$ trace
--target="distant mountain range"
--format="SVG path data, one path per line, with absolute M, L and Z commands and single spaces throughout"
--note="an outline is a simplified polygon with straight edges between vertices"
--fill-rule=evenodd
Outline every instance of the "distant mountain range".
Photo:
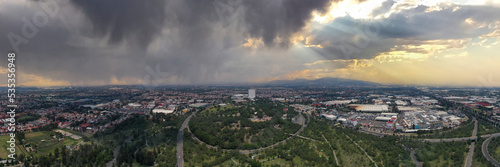
M 32 90 L 39 89 L 35 87 L 26 87 L 18 86 L 14 88 L 16 89 L 16 91 Z M 0 87 L 0 92 L 6 91 L 10 88 L 7 87 Z
M 263 85 L 270 86 L 321 86 L 330 86 L 328 87 L 337 86 L 378 86 L 382 84 L 372 82 L 356 80 L 339 78 L 320 78 L 322 79 L 309 80 L 305 79 L 285 80 L 280 80 L 272 81 L 265 83 L 263 83 Z

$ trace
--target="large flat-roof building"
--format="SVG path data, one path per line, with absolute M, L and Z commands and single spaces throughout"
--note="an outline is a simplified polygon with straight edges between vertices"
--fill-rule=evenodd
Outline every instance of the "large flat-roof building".
M 153 109 L 152 112 L 154 113 L 158 113 L 169 114 L 174 112 L 174 109 Z
M 359 112 L 372 112 L 377 113 L 388 112 L 389 110 L 389 109 L 388 105 L 379 105 L 361 104 L 352 104 L 348 106 L 354 109 Z
M 387 121 L 391 120 L 391 117 L 387 117 L 379 116 L 375 118 L 375 121 Z

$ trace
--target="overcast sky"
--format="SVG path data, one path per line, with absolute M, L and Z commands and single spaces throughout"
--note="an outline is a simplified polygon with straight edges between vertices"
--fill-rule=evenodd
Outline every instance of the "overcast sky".
M 307 0 L 262 0 L 216 1 L 180 0 L 171 1 L 103 0 L 0 0 L 0 52 L 5 55 L 0 61 L 0 75 L 7 76 L 7 53 L 13 51 L 17 53 L 16 63 L 18 84 L 29 86 L 71 86 L 121 84 L 190 84 L 252 82 L 261 82 L 286 79 L 336 77 L 369 81 L 387 84 L 405 84 L 448 86 L 500 86 L 500 0 L 419 1 L 415 0 L 355 0 L 351 1 Z M 1 79 L 0 84 L 5 85 L 7 79 Z

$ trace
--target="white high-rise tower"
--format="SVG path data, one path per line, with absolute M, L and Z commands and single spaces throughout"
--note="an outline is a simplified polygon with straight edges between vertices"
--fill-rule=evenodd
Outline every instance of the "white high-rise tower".
M 248 92 L 248 96 L 250 99 L 254 99 L 256 96 L 256 90 L 254 89 L 249 89 Z

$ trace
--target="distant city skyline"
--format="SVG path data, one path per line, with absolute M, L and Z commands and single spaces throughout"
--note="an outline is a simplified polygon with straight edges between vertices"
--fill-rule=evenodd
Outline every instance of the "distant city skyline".
M 301 0 L 203 1 L 169 1 L 157 0 L 145 1 L 121 0 L 97 1 L 55 0 L 39 1 L 1 0 L 0 5 L 0 50 L 4 56 L 0 61 L 0 75 L 7 75 L 7 52 L 16 51 L 17 85 L 42 87 L 57 86 L 135 85 L 246 83 L 261 83 L 275 80 L 316 79 L 328 77 L 352 79 L 387 84 L 444 86 L 500 87 L 500 54 L 500 0 L 486 0 L 482 1 L 462 0 L 415 1 L 411 0 L 353 0 L 337 1 L 321 0 L 313 1 Z M 0 85 L 6 85 L 6 79 L 1 79 Z

